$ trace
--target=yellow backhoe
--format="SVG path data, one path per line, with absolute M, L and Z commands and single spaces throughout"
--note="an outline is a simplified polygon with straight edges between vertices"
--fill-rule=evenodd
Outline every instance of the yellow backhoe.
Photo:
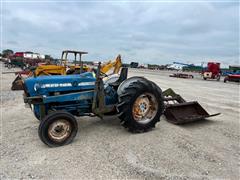
M 34 76 L 49 75 L 64 75 L 69 74 L 80 73 L 88 71 L 89 68 L 86 66 L 82 64 L 82 55 L 87 54 L 88 54 L 87 52 L 79 51 L 68 50 L 64 50 L 63 52 L 62 50 L 62 55 L 61 57 L 60 64 L 57 65 L 53 64 L 46 64 L 37 66 L 35 70 L 34 68 Z M 69 53 L 74 55 L 74 59 L 73 63 L 70 62 L 68 58 Z M 79 61 L 77 61 L 77 59 L 79 56 Z
M 57 65 L 53 64 L 42 64 L 36 67 L 31 68 L 31 70 L 18 72 L 16 73 L 17 77 L 15 79 L 12 83 L 12 85 L 11 89 L 14 90 L 23 90 L 22 83 L 23 85 L 23 79 L 22 75 L 26 75 L 27 77 L 49 75 L 61 75 L 78 74 L 89 71 L 93 71 L 93 68 L 89 67 L 90 66 L 83 65 L 82 59 L 82 55 L 84 54 L 88 54 L 87 52 L 79 51 L 68 50 L 64 50 L 62 53 L 60 64 Z M 101 67 L 101 73 L 109 75 L 112 74 L 118 74 L 122 65 L 121 58 L 119 54 L 116 59 L 114 61 L 110 61 L 106 63 L 104 63 Z M 74 60 L 72 64 L 69 60 L 68 57 L 69 53 L 74 55 Z M 79 57 L 79 59 L 77 62 L 77 57 Z

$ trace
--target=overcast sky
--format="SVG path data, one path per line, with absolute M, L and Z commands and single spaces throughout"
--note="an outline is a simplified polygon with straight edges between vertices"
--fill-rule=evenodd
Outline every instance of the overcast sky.
M 138 61 L 144 63 L 166 64 L 175 61 L 179 61 L 187 63 L 199 63 L 203 61 L 214 60 L 222 62 L 226 64 L 239 64 L 239 1 L 223 2 L 204 1 L 200 2 L 143 2 L 139 3 L 135 2 L 84 2 L 62 2 L 58 3 L 54 2 L 18 2 L 5 2 L 2 4 L 3 22 L 2 28 L 3 32 L 3 49 L 8 48 L 18 51 L 32 51 L 46 54 L 50 54 L 54 57 L 59 57 L 63 49 L 84 50 L 90 53 L 83 58 L 86 60 L 99 60 L 114 59 L 117 54 L 121 54 L 124 62 L 131 61 Z

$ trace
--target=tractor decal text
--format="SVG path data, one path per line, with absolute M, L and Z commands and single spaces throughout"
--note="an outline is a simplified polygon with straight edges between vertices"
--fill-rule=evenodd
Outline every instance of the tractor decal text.
M 64 87 L 71 87 L 74 85 L 71 83 L 55 83 L 53 84 L 43 84 L 39 87 L 42 88 L 49 88 Z M 93 85 L 96 83 L 94 82 L 80 82 L 82 83 L 78 83 L 77 86 L 84 86 Z

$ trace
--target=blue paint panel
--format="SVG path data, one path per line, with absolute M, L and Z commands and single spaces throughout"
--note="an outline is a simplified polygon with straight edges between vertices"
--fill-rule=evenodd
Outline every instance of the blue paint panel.
M 31 97 L 38 96 L 42 97 L 42 101 L 45 107 L 45 112 L 47 113 L 51 110 L 64 110 L 72 114 L 77 116 L 92 112 L 92 103 L 94 95 L 94 91 L 96 78 L 94 77 L 92 73 L 87 72 L 87 73 L 73 75 L 59 76 L 42 76 L 29 78 L 24 81 L 24 83 L 27 89 L 28 95 Z M 118 99 L 116 90 L 110 86 L 105 86 L 105 105 L 112 105 L 116 104 Z M 38 104 L 34 104 L 33 110 L 36 117 L 40 116 L 40 107 Z
M 43 76 L 28 78 L 24 81 L 24 83 L 27 89 L 30 96 L 44 95 L 48 95 L 52 92 L 74 91 L 85 90 L 89 90 L 94 89 L 96 80 L 92 73 L 88 72 L 87 72 L 80 75 L 79 74 L 73 75 L 68 75 L 64 76 L 60 75 L 50 76 Z
M 54 96 L 49 96 L 43 97 L 43 102 L 44 104 L 48 103 L 57 102 L 66 102 L 77 101 L 88 100 L 92 100 L 94 92 L 95 91 L 86 91 L 84 92 L 80 92 L 67 94 Z

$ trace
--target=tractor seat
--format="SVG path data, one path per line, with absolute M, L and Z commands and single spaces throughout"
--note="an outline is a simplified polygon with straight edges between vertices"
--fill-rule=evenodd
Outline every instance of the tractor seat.
M 117 89 L 120 84 L 125 80 L 127 79 L 128 72 L 128 68 L 123 67 L 121 70 L 120 76 L 119 77 L 116 81 L 112 82 L 111 82 L 108 84 L 116 89 Z

